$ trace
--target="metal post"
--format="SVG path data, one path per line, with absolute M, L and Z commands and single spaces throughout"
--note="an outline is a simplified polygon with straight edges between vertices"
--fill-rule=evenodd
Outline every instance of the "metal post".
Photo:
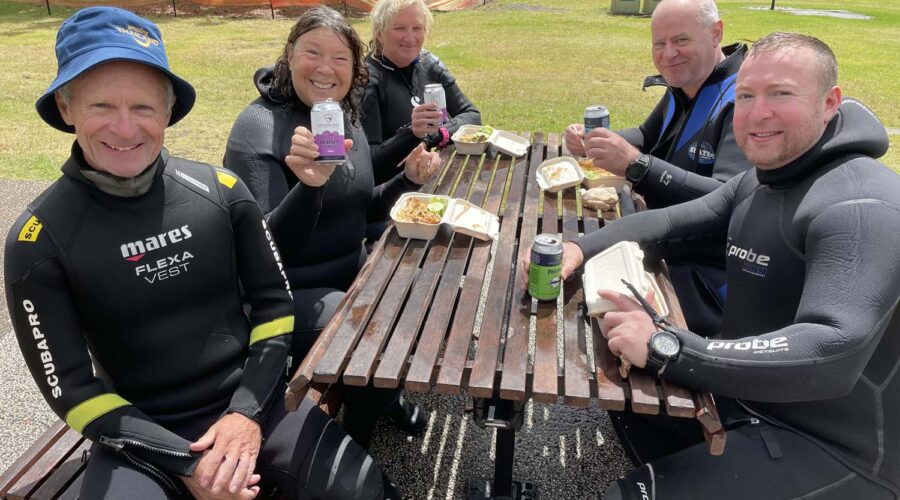
M 176 0 L 172 0 L 172 5 L 173 9 L 174 17 L 177 17 L 177 13 Z
M 512 469 L 513 469 L 515 438 L 515 430 L 511 428 L 498 428 L 496 434 L 496 448 L 495 471 L 493 485 L 492 498 L 499 499 L 503 499 L 514 498 L 515 492 L 513 486 Z
M 770 8 L 770 10 L 774 10 L 775 6 L 775 1 L 777 0 L 772 0 Z
M 271 18 L 274 19 L 274 11 L 273 0 L 270 0 L 270 6 Z
M 52 15 L 51 12 L 49 0 L 45 0 L 45 2 L 47 9 L 48 16 L 50 16 Z

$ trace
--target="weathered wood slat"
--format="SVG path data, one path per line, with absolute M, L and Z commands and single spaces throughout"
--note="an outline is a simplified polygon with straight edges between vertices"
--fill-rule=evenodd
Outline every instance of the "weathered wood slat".
M 536 400 L 542 402 L 553 403 L 557 402 L 559 389 L 558 385 L 557 334 L 558 330 L 557 317 L 557 301 L 538 301 L 535 334 L 534 375 L 533 393 Z M 559 194 L 544 192 L 536 192 L 534 198 L 543 200 L 541 211 L 542 215 L 540 233 L 559 235 L 557 203 Z M 547 136 L 547 146 L 544 160 L 551 159 L 557 156 L 556 134 Z M 541 161 L 532 162 L 532 172 L 529 177 L 531 187 L 537 188 L 536 171 Z
M 417 280 L 430 290 L 436 290 L 435 301 L 431 303 L 428 320 L 423 329 L 416 352 L 406 377 L 406 387 L 417 392 L 425 392 L 431 387 L 433 367 L 444 339 L 458 292 L 458 283 L 464 272 L 466 259 L 471 245 L 471 238 L 461 234 L 454 234 L 449 241 L 442 233 L 437 244 L 433 244 L 428 257 Z M 473 184 L 479 184 L 480 168 L 462 168 L 466 176 L 458 176 L 454 183 L 453 197 L 465 197 Z M 416 318 L 420 323 L 432 296 L 423 292 L 423 296 L 412 296 L 410 300 L 422 314 Z M 412 346 L 409 344 L 403 358 L 395 357 L 390 360 L 391 366 L 396 366 L 391 371 L 399 374 L 399 369 L 407 359 Z M 463 167 L 470 164 L 480 166 L 482 157 L 465 157 Z M 391 380 L 389 385 L 386 378 L 377 381 L 380 386 L 397 386 L 400 380 Z M 402 338 L 410 336 L 410 332 L 401 332 Z M 410 314 L 410 322 L 414 318 Z
M 399 311 L 410 288 L 417 269 L 424 255 L 427 242 L 423 240 L 410 240 L 397 268 L 389 280 L 386 291 L 379 301 L 371 317 L 365 330 L 359 340 L 346 367 L 343 372 L 343 380 L 347 385 L 366 386 L 374 370 L 375 363 L 387 339 L 389 331 L 399 314 Z
M 37 459 L 8 489 L 7 496 L 10 500 L 17 500 L 26 498 L 39 487 L 47 479 L 48 474 L 64 462 L 73 448 L 77 446 L 84 438 L 73 430 L 69 430 L 57 438 L 51 445 L 43 449 Z
M 464 282 L 460 295 L 469 299 L 459 302 L 446 342 L 443 357 L 447 362 L 441 364 L 436 381 L 435 390 L 444 393 L 456 394 L 460 392 L 466 372 L 464 363 L 458 361 L 468 359 L 468 349 L 474 335 L 474 326 L 487 268 L 490 257 L 491 242 L 474 241 Z M 506 186 L 511 183 L 516 171 L 526 168 L 526 160 L 517 161 L 507 156 L 498 156 L 492 168 L 487 199 L 483 208 L 492 213 L 498 214 L 501 203 L 506 193 Z M 507 167 L 505 171 L 497 171 L 502 166 Z
M 371 318 L 365 331 L 360 339 L 344 372 L 344 382 L 351 385 L 367 385 L 375 368 L 375 364 L 387 339 L 390 330 L 399 315 L 420 263 L 425 253 L 428 242 L 421 240 L 410 240 L 397 268 L 394 273 Z M 450 192 L 451 196 L 458 196 L 466 191 L 473 175 L 473 169 L 466 169 L 467 164 L 473 160 L 469 157 L 457 155 L 447 171 L 452 173 L 455 169 L 458 173 L 449 187 L 444 183 L 436 188 L 442 191 L 447 188 L 456 192 Z M 414 310 L 417 300 L 423 313 L 426 308 L 428 295 L 424 294 L 412 297 L 413 304 L 406 305 Z M 432 253 L 432 268 L 442 266 L 446 251 Z M 402 365 L 405 358 L 405 353 L 402 359 L 393 363 Z M 422 285 L 433 290 L 433 283 Z M 420 315 L 407 321 L 419 320 Z M 441 239 L 446 242 L 447 237 L 442 234 Z M 441 232 L 446 233 L 446 227 Z M 437 275 L 436 268 L 433 275 Z
M 592 336 L 594 348 L 595 370 L 594 376 L 596 380 L 598 404 L 602 409 L 623 411 L 625 408 L 626 401 L 625 386 L 618 367 L 618 361 L 608 349 L 607 342 L 601 332 L 598 318 L 591 318 Z
M 658 414 L 660 405 L 655 379 L 647 374 L 634 368 L 628 376 L 628 381 L 631 391 L 632 408 L 635 413 L 654 414 Z
M 338 380 L 342 369 L 345 365 L 350 351 L 354 346 L 366 323 L 373 312 L 373 308 L 382 294 L 408 243 L 398 236 L 396 231 L 392 231 L 387 241 L 383 258 L 373 263 L 372 272 L 364 283 L 352 304 L 346 316 L 340 325 L 325 353 L 314 369 L 314 381 L 333 383 Z
M 503 355 L 503 372 L 500 385 L 500 397 L 509 400 L 525 400 L 527 393 L 528 354 L 529 344 L 529 318 L 533 300 L 527 292 L 527 285 L 514 276 L 511 284 L 512 288 Z M 535 200 L 535 171 L 543 159 L 546 149 L 542 143 L 532 147 L 523 210 L 514 215 L 524 213 L 520 235 L 518 253 L 509 264 L 516 264 L 529 255 L 535 225 L 527 217 L 536 212 L 536 207 L 531 206 Z M 538 311 L 534 386 L 532 391 L 544 390 L 552 396 L 552 402 L 556 402 L 556 382 L 555 341 L 549 349 L 554 351 L 551 370 L 548 377 L 538 367 L 537 352 L 544 349 L 544 337 L 541 332 L 542 324 L 547 322 L 541 315 L 542 302 L 538 302 Z M 551 335 L 555 337 L 555 313 L 553 313 L 552 326 L 543 326 L 546 331 L 552 330 Z M 533 396 L 540 401 L 546 400 L 544 393 L 533 392 Z M 540 383 L 545 382 L 552 385 L 545 388 Z M 549 308 L 555 311 L 555 300 Z M 543 307 L 546 312 L 548 307 L 545 302 Z M 530 240 L 526 231 L 532 235 Z M 504 273 L 510 272 L 503 268 Z M 551 343 L 556 339 L 550 338 Z M 495 265 L 495 274 L 498 269 Z
M 661 386 L 667 414 L 672 416 L 686 418 L 693 418 L 695 414 L 695 407 L 692 396 L 690 391 L 680 386 L 674 385 L 661 379 Z
M 306 394 L 310 384 L 314 377 L 314 369 L 326 351 L 347 314 L 360 289 L 360 283 L 365 283 L 374 268 L 373 263 L 381 260 L 384 253 L 384 246 L 383 241 L 375 245 L 375 250 L 367 261 L 347 292 L 338 304 L 334 315 L 325 328 L 319 335 L 309 352 L 300 365 L 290 381 L 285 394 L 285 407 L 290 411 L 295 411 Z M 390 226 L 382 237 L 382 241 L 391 238 L 396 232 L 395 228 Z M 318 402 L 318 398 L 313 400 Z
M 583 319 L 581 305 L 584 301 L 584 294 L 580 276 L 577 274 L 564 282 L 563 289 L 564 304 L 563 339 L 564 351 L 563 372 L 565 376 L 565 402 L 570 405 L 586 407 L 590 405 L 590 390 L 588 361 L 585 348 Z M 578 234 L 577 186 L 562 192 L 562 231 L 564 242 L 577 238 Z
M 514 252 L 514 245 L 498 245 L 491 280 L 486 298 L 481 331 L 475 355 L 475 359 L 469 382 L 469 394 L 478 397 L 491 397 L 494 389 L 494 373 L 497 366 L 502 324 L 507 306 L 507 293 L 510 282 L 514 279 L 511 275 Z M 506 197 L 506 206 L 501 223 L 501 241 L 512 242 L 517 229 L 523 191 L 527 180 L 527 169 L 515 168 Z M 534 150 L 538 146 L 532 146 L 532 155 Z
M 33 444 L 5 471 L 0 479 L 0 497 L 6 494 L 29 469 L 44 455 L 48 453 L 61 437 L 72 431 L 68 427 L 63 421 L 58 420 Z
M 448 243 L 443 235 L 439 235 L 430 247 L 428 255 L 410 295 L 408 303 L 404 307 L 403 313 L 398 321 L 387 347 L 375 373 L 374 382 L 375 387 L 392 388 L 397 387 L 404 368 L 427 310 L 430 305 L 448 254 Z M 423 333 L 423 340 L 429 338 Z
M 67 456 L 61 464 L 41 486 L 41 487 L 29 497 L 34 500 L 47 500 L 54 499 L 80 476 L 84 471 L 86 464 L 82 462 L 82 455 L 85 451 L 89 450 L 92 444 L 89 440 L 83 439 L 79 445 Z

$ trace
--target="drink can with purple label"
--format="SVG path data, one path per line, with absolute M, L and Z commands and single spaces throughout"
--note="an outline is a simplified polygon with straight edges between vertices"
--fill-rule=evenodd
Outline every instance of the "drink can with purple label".
M 610 125 L 610 114 L 607 108 L 601 105 L 592 105 L 586 107 L 584 111 L 584 133 L 587 134 L 595 128 L 600 127 L 609 129 Z
M 446 124 L 449 120 L 445 92 L 442 84 L 427 84 L 424 89 L 424 94 L 423 99 L 424 103 L 433 103 L 437 105 L 438 109 L 441 113 L 441 121 L 439 125 L 442 126 Z
M 315 161 L 321 165 L 337 165 L 343 163 L 346 159 L 346 153 L 344 145 L 344 117 L 340 104 L 329 99 L 325 101 L 314 102 L 311 112 L 311 124 L 314 141 L 318 147 L 319 155 Z

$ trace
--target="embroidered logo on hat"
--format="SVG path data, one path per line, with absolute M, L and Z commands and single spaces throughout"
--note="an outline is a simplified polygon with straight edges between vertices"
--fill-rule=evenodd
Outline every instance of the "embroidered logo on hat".
M 121 33 L 130 35 L 132 39 L 142 47 L 148 48 L 152 45 L 157 46 L 160 44 L 159 40 L 152 38 L 147 30 L 130 25 L 126 29 L 118 26 L 114 27 Z

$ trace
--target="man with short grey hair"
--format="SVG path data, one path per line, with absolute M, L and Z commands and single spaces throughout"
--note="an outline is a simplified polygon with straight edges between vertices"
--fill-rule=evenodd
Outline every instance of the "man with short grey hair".
M 721 46 L 725 27 L 713 0 L 664 0 L 656 7 L 651 21 L 652 59 L 660 74 L 646 78 L 643 87 L 664 86 L 667 90 L 657 105 L 641 126 L 615 132 L 597 127 L 585 136 L 582 124 L 569 125 L 565 135 L 566 145 L 573 154 L 594 158 L 594 164 L 629 180 L 635 192 L 642 195 L 650 209 L 661 208 L 691 200 L 713 191 L 734 176 L 751 168 L 735 142 L 731 126 L 735 77 L 746 50 L 745 44 Z M 702 238 L 696 241 L 684 242 L 667 255 L 671 276 L 688 325 L 699 333 L 712 334 L 718 331 L 727 291 L 722 255 L 724 242 L 718 239 Z M 580 260 L 585 258 L 577 247 L 568 244 L 564 255 Z
M 720 233 L 727 239 L 727 277 L 730 288 L 721 332 L 710 338 L 657 322 L 630 297 L 604 289 L 598 293 L 619 308 L 605 315 L 600 326 L 612 354 L 673 384 L 714 394 L 727 437 L 724 456 L 710 456 L 698 424 L 661 415 L 631 420 L 621 435 L 623 445 L 642 458 L 640 466 L 608 489 L 606 499 L 772 499 L 793 498 L 895 500 L 900 497 L 900 294 L 900 176 L 876 160 L 888 150 L 887 131 L 871 111 L 857 101 L 843 98 L 836 81 L 836 60 L 827 45 L 813 37 L 795 33 L 774 33 L 759 40 L 749 51 L 737 75 L 734 112 L 734 136 L 754 169 L 736 177 L 712 193 L 687 203 L 633 215 L 573 242 L 591 255 L 621 240 L 635 241 L 653 258 L 657 248 L 705 234 Z

